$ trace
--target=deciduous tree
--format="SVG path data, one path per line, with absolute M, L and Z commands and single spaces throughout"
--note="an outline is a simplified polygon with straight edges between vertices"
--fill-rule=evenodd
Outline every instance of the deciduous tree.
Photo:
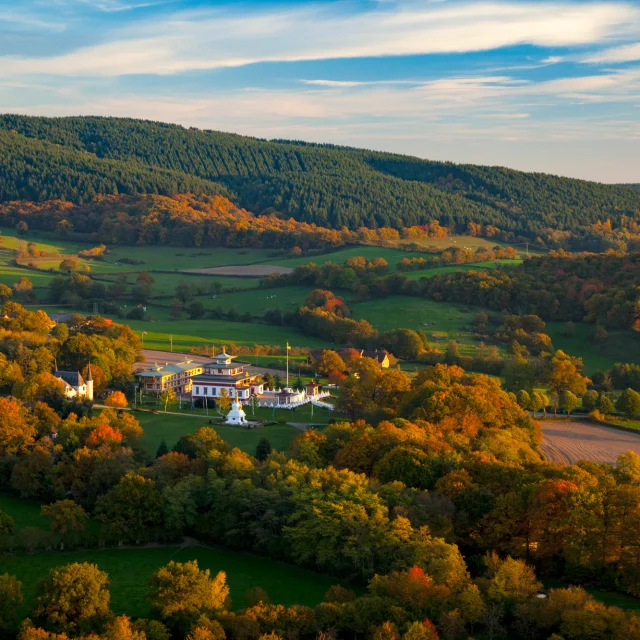
M 87 563 L 73 563 L 51 569 L 40 585 L 33 605 L 32 614 L 35 621 L 47 630 L 59 633 L 68 633 L 76 635 L 86 632 L 99 630 L 110 615 L 110 597 L 108 576 L 95 565 Z

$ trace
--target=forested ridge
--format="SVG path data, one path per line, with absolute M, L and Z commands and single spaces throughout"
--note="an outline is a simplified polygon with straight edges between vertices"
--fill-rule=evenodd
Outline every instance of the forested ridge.
M 135 160 L 115 160 L 98 157 L 92 153 L 45 141 L 30 139 L 13 132 L 0 130 L 0 200 L 4 202 L 18 200 L 41 202 L 52 199 L 62 199 L 74 202 L 86 202 L 101 194 L 133 194 L 144 193 L 170 195 L 177 193 L 190 192 L 210 194 L 225 194 L 229 191 L 222 185 L 177 171 L 147 166 Z
M 175 173 L 163 174 L 161 184 L 152 184 L 154 193 L 166 193 L 169 181 L 185 182 L 183 190 L 212 192 L 216 188 L 211 181 L 225 184 L 232 191 L 237 204 L 257 213 L 272 207 L 296 219 L 332 228 L 370 226 L 406 227 L 437 220 L 464 230 L 470 222 L 544 240 L 550 230 L 563 230 L 581 234 L 585 226 L 610 219 L 615 228 L 640 217 L 640 193 L 628 187 L 595 183 L 541 174 L 525 173 L 502 168 L 429 161 L 399 155 L 327 145 L 306 144 L 294 141 L 267 141 L 231 134 L 184 128 L 180 126 L 139 120 L 95 117 L 46 118 L 6 115 L 0 117 L 0 128 L 14 132 L 3 144 L 1 199 L 48 199 L 63 198 L 84 203 L 98 193 L 115 193 L 115 179 L 90 179 L 92 162 L 118 161 L 107 168 L 121 177 L 134 176 L 120 192 L 130 193 L 146 180 L 145 168 L 161 168 Z M 32 148 L 47 153 L 58 170 L 66 161 L 78 172 L 82 160 L 89 164 L 82 169 L 83 180 L 74 194 L 59 180 L 52 180 L 60 171 L 47 171 L 23 181 L 19 169 Z

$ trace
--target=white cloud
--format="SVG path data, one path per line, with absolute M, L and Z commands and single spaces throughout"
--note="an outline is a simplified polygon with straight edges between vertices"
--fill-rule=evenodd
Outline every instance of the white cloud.
M 224 9 L 179 13 L 152 22 L 136 23 L 124 28 L 108 42 L 78 49 L 64 55 L 34 58 L 18 56 L 0 58 L 0 74 L 39 74 L 81 76 L 116 76 L 128 74 L 173 74 L 191 70 L 236 67 L 258 62 L 292 61 L 478 51 L 526 43 L 542 46 L 573 46 L 597 43 L 612 38 L 631 21 L 640 21 L 640 8 L 626 2 L 573 3 L 565 1 L 520 3 L 513 0 L 501 2 L 470 2 L 447 4 L 417 2 L 381 3 L 367 12 L 357 12 L 351 4 L 312 5 L 301 9 L 269 9 L 261 13 Z M 93 4 L 116 7 L 121 4 L 112 0 L 92 0 Z
M 616 63 L 640 60 L 640 42 L 637 43 L 606 49 L 591 55 L 584 58 L 583 61 L 589 63 Z

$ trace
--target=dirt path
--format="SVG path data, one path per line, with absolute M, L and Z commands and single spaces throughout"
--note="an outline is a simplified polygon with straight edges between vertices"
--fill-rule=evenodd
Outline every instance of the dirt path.
M 637 434 L 586 422 L 577 422 L 566 420 L 547 420 L 541 422 L 544 439 L 540 449 L 551 463 L 572 464 L 580 460 L 590 460 L 600 462 L 615 463 L 620 454 L 630 450 L 640 453 L 640 432 Z

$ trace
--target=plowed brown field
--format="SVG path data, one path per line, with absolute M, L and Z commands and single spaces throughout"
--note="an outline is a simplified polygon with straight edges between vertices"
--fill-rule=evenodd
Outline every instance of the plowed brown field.
M 600 462 L 615 463 L 620 454 L 630 450 L 640 453 L 640 431 L 638 434 L 586 422 L 576 422 L 568 420 L 550 420 L 541 422 L 544 438 L 540 449 L 551 463 L 572 464 L 580 460 L 590 460 Z
M 264 277 L 274 274 L 288 274 L 292 272 L 292 268 L 273 265 L 238 265 L 234 266 L 224 266 L 205 268 L 184 270 L 185 273 L 190 273 L 206 275 L 233 276 Z

